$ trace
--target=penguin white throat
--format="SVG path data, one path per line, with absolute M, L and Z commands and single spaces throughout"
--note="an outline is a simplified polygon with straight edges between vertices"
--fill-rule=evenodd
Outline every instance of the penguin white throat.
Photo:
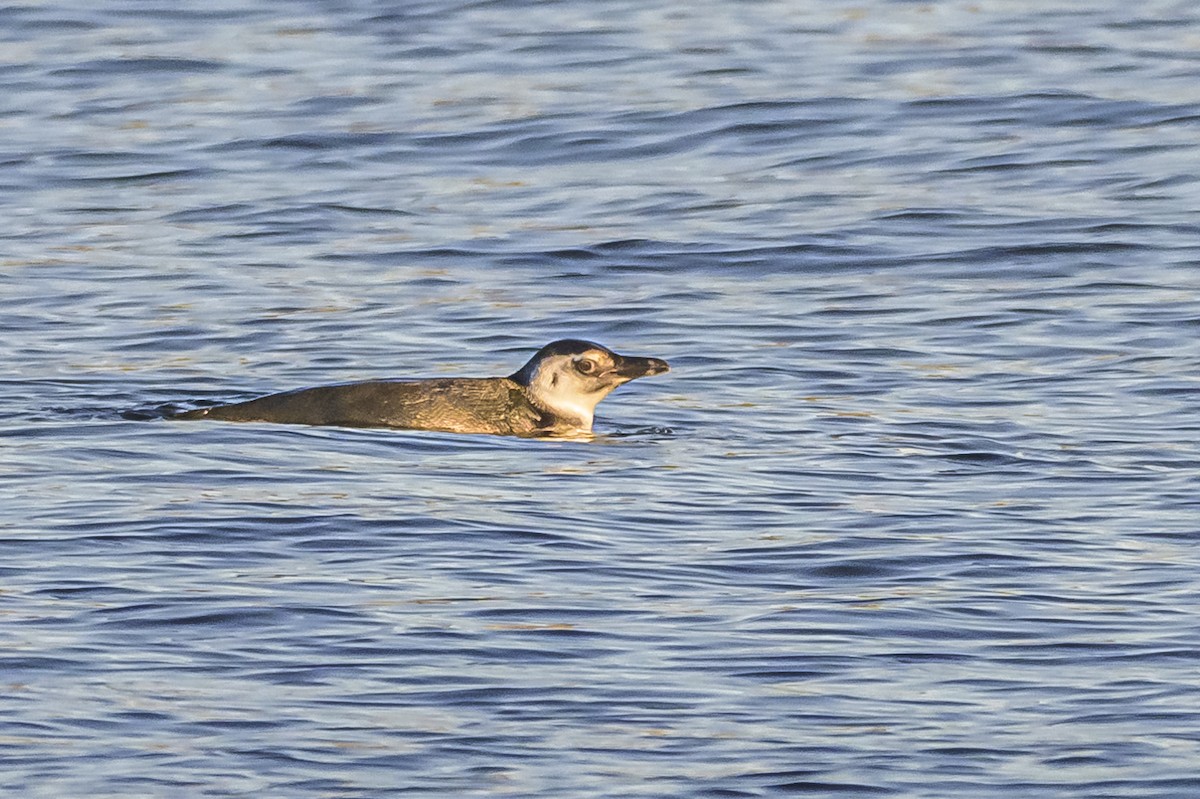
M 585 433 L 591 432 L 596 405 L 617 387 L 635 378 L 666 372 L 670 367 L 660 359 L 622 356 L 594 343 L 577 340 L 562 340 L 546 346 L 511 378 L 522 385 L 530 402 L 555 417 L 554 428 Z

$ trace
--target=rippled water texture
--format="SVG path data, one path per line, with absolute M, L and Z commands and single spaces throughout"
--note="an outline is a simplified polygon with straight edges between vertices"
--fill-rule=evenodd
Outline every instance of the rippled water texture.
M 0 9 L 0 337 L 0 794 L 17 797 L 774 797 L 1181 797 L 1200 796 L 1200 581 L 1197 577 L 1200 357 L 1200 13 L 1193 2 L 289 3 L 217 2 L 17 5 Z M 559 442 L 373 430 L 125 420 L 121 411 L 173 401 L 225 401 L 295 387 L 377 377 L 509 374 L 543 343 L 567 335 L 671 361 L 672 373 L 625 386 L 600 406 L 596 440 Z

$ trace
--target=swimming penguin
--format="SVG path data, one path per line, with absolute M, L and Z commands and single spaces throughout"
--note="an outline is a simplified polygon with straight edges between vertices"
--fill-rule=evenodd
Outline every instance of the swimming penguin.
M 633 379 L 668 372 L 668 363 L 656 358 L 622 356 L 598 344 L 574 339 L 563 339 L 544 346 L 521 369 L 507 377 L 477 378 L 442 378 L 418 380 L 376 380 L 294 390 L 234 404 L 202 408 L 171 414 L 174 419 L 208 419 L 360 427 L 385 427 L 452 432 L 528 436 L 569 436 L 591 432 L 595 406 L 615 388 Z

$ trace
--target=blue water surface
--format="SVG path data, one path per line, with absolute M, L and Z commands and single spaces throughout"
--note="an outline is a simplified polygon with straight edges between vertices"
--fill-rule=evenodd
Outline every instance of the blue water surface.
M 0 541 L 0 794 L 17 797 L 837 797 L 1194 797 L 1200 794 L 1200 103 L 1199 11 L 1193 3 L 623 2 L 212 2 L 197 6 L 118 0 L 99 4 L 43 3 L 0 7 Z M 543 441 L 435 433 L 128 419 L 121 412 L 176 401 L 226 401 L 296 387 L 378 377 L 510 374 L 545 342 L 568 335 L 671 361 L 671 373 L 625 386 L 601 405 L 595 440 Z

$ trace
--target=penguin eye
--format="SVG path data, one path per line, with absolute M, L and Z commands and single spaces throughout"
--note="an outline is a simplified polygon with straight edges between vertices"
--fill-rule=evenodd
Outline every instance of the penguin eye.
M 575 361 L 575 368 L 582 374 L 587 375 L 593 374 L 596 370 L 597 366 L 595 361 L 586 358 L 582 358 Z

